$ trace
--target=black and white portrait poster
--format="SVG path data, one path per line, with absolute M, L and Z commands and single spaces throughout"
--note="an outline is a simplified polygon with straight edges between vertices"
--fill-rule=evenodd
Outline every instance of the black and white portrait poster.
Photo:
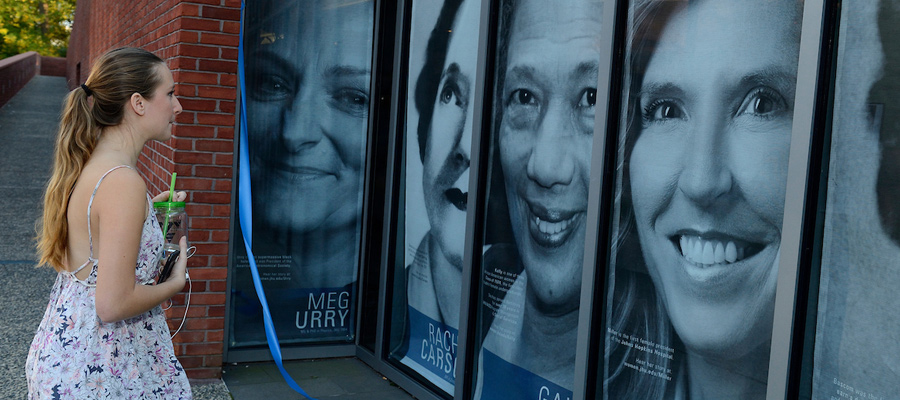
M 335 341 L 352 342 L 354 336 L 356 287 L 359 251 L 373 34 L 374 1 L 342 0 L 289 1 L 279 0 L 250 0 L 246 6 L 244 45 L 248 140 L 250 160 L 253 249 L 277 334 L 282 343 Z M 231 346 L 265 344 L 261 306 L 254 289 L 238 226 L 235 222 L 231 314 Z
M 496 80 L 493 96 L 494 112 L 491 136 L 492 148 L 484 252 L 482 263 L 481 334 L 484 339 L 478 355 L 475 400 L 528 399 L 568 399 L 572 397 L 585 236 L 588 195 L 599 67 L 603 2 L 599 0 L 515 0 L 501 2 L 497 49 Z M 501 226 L 508 226 L 506 234 L 499 234 Z
M 843 2 L 837 51 L 837 64 L 832 131 L 815 341 L 812 399 L 873 400 L 895 399 L 900 391 L 900 255 L 900 210 L 897 205 L 900 198 L 900 110 L 896 97 L 900 89 L 900 2 L 892 0 L 873 1 L 854 0 Z
M 412 15 L 406 121 L 406 169 L 405 282 L 406 298 L 403 342 L 393 356 L 448 393 L 453 393 L 455 379 L 462 267 L 465 236 L 475 95 L 477 54 L 481 0 L 432 0 L 412 2 Z
M 604 399 L 765 399 L 796 86 L 803 1 L 790 0 L 642 0 L 630 4 L 624 99 L 617 160 L 617 175 L 606 305 Z

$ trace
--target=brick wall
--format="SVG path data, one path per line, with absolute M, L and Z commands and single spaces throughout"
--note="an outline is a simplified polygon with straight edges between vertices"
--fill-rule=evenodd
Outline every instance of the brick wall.
M 188 317 L 183 329 L 174 339 L 176 351 L 190 378 L 213 378 L 221 376 L 225 306 L 225 302 L 236 100 L 237 49 L 239 38 L 240 0 L 138 0 L 127 2 L 116 0 L 78 0 L 68 55 L 67 77 L 69 86 L 73 88 L 87 79 L 91 61 L 108 49 L 123 46 L 143 47 L 165 59 L 174 75 L 177 95 L 185 111 L 178 116 L 173 139 L 164 143 L 151 143 L 140 156 L 139 167 L 153 193 L 167 189 L 172 171 L 178 174 L 176 189 L 189 192 L 187 211 L 191 218 L 189 236 L 191 244 L 197 246 L 197 252 L 188 262 L 193 285 Z M 168 312 L 170 328 L 176 329 L 184 312 L 184 294 L 178 294 L 174 300 L 174 305 Z
M 26 52 L 0 60 L 0 108 L 4 105 L 36 75 L 40 69 L 40 57 L 38 53 L 34 52 Z
M 41 56 L 39 74 L 45 76 L 57 76 L 62 77 L 66 76 L 67 68 L 66 58 L 58 57 Z

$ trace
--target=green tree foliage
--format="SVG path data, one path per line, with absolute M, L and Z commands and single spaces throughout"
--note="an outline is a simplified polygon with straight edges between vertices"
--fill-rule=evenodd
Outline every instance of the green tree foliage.
M 76 0 L 0 0 L 0 59 L 29 51 L 36 51 L 42 55 L 65 57 L 75 10 Z

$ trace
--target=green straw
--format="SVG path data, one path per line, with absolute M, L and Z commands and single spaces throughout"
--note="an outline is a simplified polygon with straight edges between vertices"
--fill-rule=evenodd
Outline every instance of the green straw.
M 174 190 L 177 173 L 173 172 L 172 175 L 169 192 L 169 197 L 168 202 L 171 203 L 174 198 Z M 169 217 L 169 211 L 167 207 L 166 212 L 165 220 L 163 228 L 163 234 L 165 240 L 167 237 L 167 232 Z M 166 205 L 171 207 L 171 204 Z

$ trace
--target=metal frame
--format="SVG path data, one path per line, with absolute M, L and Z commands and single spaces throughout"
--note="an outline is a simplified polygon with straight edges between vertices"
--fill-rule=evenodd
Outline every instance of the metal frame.
M 782 228 L 781 251 L 777 283 L 767 390 L 767 399 L 784 399 L 787 391 L 795 312 L 794 308 L 796 298 L 801 250 L 801 242 L 807 192 L 807 181 L 811 151 L 810 146 L 814 123 L 816 98 L 820 71 L 819 66 L 824 17 L 825 0 L 804 0 L 796 93 L 794 103 L 794 113 Z
M 607 176 L 606 165 L 610 159 L 615 159 L 615 146 L 607 149 L 607 143 L 618 136 L 618 113 L 620 93 L 611 93 L 612 88 L 622 81 L 622 76 L 614 76 L 613 72 L 620 60 L 615 54 L 617 31 L 627 29 L 617 24 L 620 0 L 604 0 L 601 32 L 601 44 L 600 53 L 603 57 L 600 61 L 598 74 L 597 99 L 595 106 L 595 121 L 591 160 L 590 185 L 588 195 L 586 220 L 592 222 L 586 225 L 579 321 L 577 339 L 573 399 L 583 399 L 594 392 L 595 379 L 588 375 L 596 372 L 602 342 L 605 336 L 601 329 L 603 325 L 601 317 L 604 313 L 601 293 L 605 293 L 605 279 L 600 279 L 605 273 L 608 236 L 608 218 L 600 218 L 610 209 L 610 204 L 604 204 L 604 187 L 609 185 L 603 178 Z M 622 8 L 627 11 L 627 2 Z

